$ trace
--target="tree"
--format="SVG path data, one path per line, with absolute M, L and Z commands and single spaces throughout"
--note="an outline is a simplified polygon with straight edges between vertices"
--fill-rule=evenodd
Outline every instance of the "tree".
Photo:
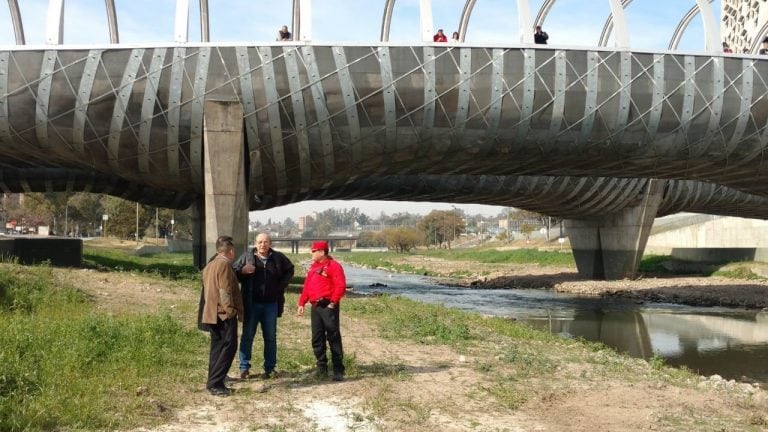
M 434 244 L 436 247 L 446 243 L 449 250 L 451 247 L 451 242 L 466 230 L 466 226 L 464 220 L 458 210 L 442 211 L 434 210 L 422 218 L 417 227 L 424 233 L 427 244 Z
M 394 250 L 400 253 L 407 252 L 424 242 L 424 233 L 414 228 L 404 227 L 400 227 L 398 228 L 393 228 L 382 231 L 382 235 L 385 240 L 388 249 Z
M 531 233 L 537 228 L 533 225 L 528 223 L 524 223 L 520 225 L 520 230 L 522 234 L 526 237 L 526 240 L 530 240 L 530 237 Z
M 359 234 L 357 242 L 357 247 L 382 247 L 386 246 L 386 241 L 385 241 L 381 232 L 364 231 Z

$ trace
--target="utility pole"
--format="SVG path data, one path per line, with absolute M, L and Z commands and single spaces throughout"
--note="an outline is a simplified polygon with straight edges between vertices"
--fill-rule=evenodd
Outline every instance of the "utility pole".
M 139 243 L 139 204 L 140 203 L 136 202 L 136 230 L 135 234 L 137 246 Z
M 155 233 L 156 245 L 159 244 L 159 234 L 158 219 L 159 221 L 158 213 L 158 209 L 156 206 L 155 223 Z

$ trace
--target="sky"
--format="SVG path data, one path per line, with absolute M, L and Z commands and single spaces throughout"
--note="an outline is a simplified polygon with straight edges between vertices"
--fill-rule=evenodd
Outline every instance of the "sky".
M 212 42 L 243 42 L 251 44 L 274 41 L 279 26 L 291 24 L 291 0 L 209 0 L 210 32 Z M 385 0 L 312 0 L 312 42 L 372 43 L 379 41 Z M 610 10 L 608 0 L 557 0 L 543 25 L 550 37 L 549 44 L 567 46 L 596 46 Z M 696 2 L 692 0 L 633 0 L 625 11 L 633 50 L 665 50 L 679 21 Z M 120 43 L 173 43 L 176 0 L 115 0 Z M 466 43 L 473 45 L 518 45 L 519 40 L 516 0 L 477 0 L 467 30 Z M 425 214 L 434 209 L 451 209 L 451 204 L 410 203 L 378 201 L 308 201 L 265 211 L 251 212 L 251 220 L 281 220 L 331 208 L 357 208 L 370 216 L 407 212 Z M 109 38 L 104 0 L 65 0 L 64 39 L 65 44 L 90 45 L 108 44 Z M 389 42 L 398 43 L 412 43 L 419 40 L 419 0 L 399 0 L 395 2 Z M 27 44 L 37 45 L 45 43 L 45 21 L 49 0 L 18 0 Z M 465 0 L 433 0 L 433 27 L 443 29 L 449 35 L 458 28 Z M 694 52 L 704 51 L 704 38 L 700 17 L 691 23 L 680 44 L 679 50 Z M 0 2 L 0 46 L 15 44 L 7 2 Z M 199 1 L 190 0 L 189 41 L 200 41 Z M 497 215 L 504 207 L 456 204 L 468 214 Z M 532 20 L 544 0 L 530 0 Z M 720 0 L 715 0 L 712 5 L 719 22 Z

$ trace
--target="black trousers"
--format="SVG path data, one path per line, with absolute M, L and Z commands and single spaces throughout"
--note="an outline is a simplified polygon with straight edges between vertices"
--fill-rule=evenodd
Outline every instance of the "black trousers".
M 224 320 L 218 319 L 217 324 L 211 326 L 210 336 L 211 342 L 209 360 L 208 379 L 206 387 L 208 389 L 225 387 L 225 379 L 235 357 L 237 350 L 237 318 Z
M 335 308 L 321 307 L 313 304 L 311 311 L 312 345 L 315 356 L 317 360 L 317 367 L 322 368 L 327 368 L 328 361 L 326 343 L 330 346 L 333 368 L 334 372 L 344 373 L 343 356 L 342 339 L 339 322 L 339 304 Z

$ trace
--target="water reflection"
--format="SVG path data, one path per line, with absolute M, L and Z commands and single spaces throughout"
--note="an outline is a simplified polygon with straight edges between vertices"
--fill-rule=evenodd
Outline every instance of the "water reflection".
M 590 298 L 555 293 L 549 290 L 473 290 L 436 286 L 429 279 L 417 276 L 392 274 L 373 270 L 350 268 L 347 278 L 359 293 L 378 292 L 404 296 L 418 301 L 443 304 L 447 306 L 490 315 L 510 316 L 535 327 L 566 337 L 581 337 L 593 341 L 598 341 L 635 357 L 649 358 L 655 354 L 662 357 L 672 366 L 685 366 L 703 375 L 718 374 L 726 378 L 768 384 L 768 313 L 725 308 L 708 308 L 666 304 L 639 304 L 625 300 Z M 374 284 L 387 286 L 368 286 Z

